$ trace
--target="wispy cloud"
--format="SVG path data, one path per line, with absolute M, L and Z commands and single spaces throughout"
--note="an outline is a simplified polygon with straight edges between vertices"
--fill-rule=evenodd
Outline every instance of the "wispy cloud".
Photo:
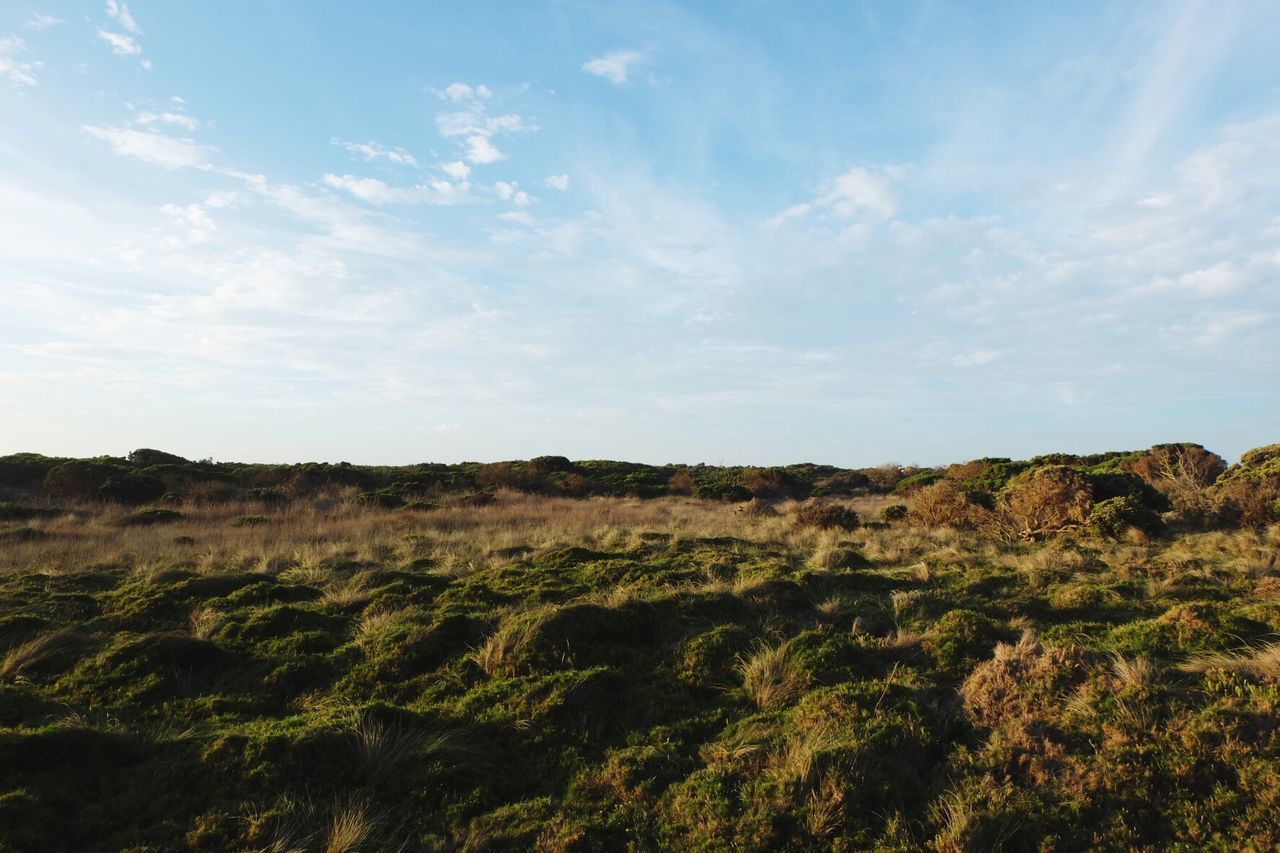
M 125 30 L 136 35 L 141 35 L 142 31 L 132 16 L 126 4 L 117 0 L 106 0 L 105 11 L 108 16 L 113 19 Z
M 544 186 L 561 191 L 565 191 L 569 188 L 570 182 L 569 174 L 559 174 L 546 177 L 542 182 Z
M 455 183 L 443 180 L 435 180 L 410 187 L 395 187 L 375 178 L 346 175 L 325 174 L 322 179 L 326 185 L 348 192 L 355 197 L 373 204 L 430 204 L 443 205 L 459 203 L 470 199 L 470 185 L 465 182 Z
M 766 224 L 776 228 L 790 221 L 801 219 L 816 211 L 827 211 L 842 219 L 865 217 L 877 221 L 889 220 L 895 213 L 898 205 L 894 182 L 903 178 L 904 172 L 900 166 L 886 166 L 874 170 L 864 167 L 854 167 L 823 184 L 819 193 L 810 201 L 791 205 L 768 220 Z
M 136 122 L 144 126 L 159 123 L 181 127 L 189 131 L 194 131 L 200 129 L 201 125 L 200 121 L 184 113 L 168 112 L 156 113 L 148 111 L 140 111 L 135 118 Z
M 170 169 L 189 168 L 203 168 L 209 166 L 213 149 L 188 138 L 174 137 L 157 131 L 118 127 L 82 125 L 81 129 L 92 137 L 108 143 L 116 154 L 163 166 Z
M 358 143 L 336 139 L 331 140 L 332 144 L 342 147 L 350 153 L 368 162 L 383 160 L 396 165 L 418 166 L 418 162 L 413 155 L 401 148 L 387 148 L 375 142 Z
M 7 79 L 13 86 L 34 86 L 38 84 L 34 73 L 41 66 L 38 62 L 18 60 L 17 56 L 26 50 L 26 44 L 22 39 L 14 36 L 0 36 L 0 78 Z
M 41 30 L 48 29 L 63 23 L 63 19 L 36 11 L 32 11 L 24 21 L 24 26 L 29 29 L 36 30 Z
M 110 46 L 114 54 L 121 55 L 139 55 L 142 49 L 139 43 L 132 36 L 100 29 L 97 33 L 99 38 Z
M 643 55 L 635 50 L 616 50 L 587 61 L 582 67 L 583 71 L 606 79 L 617 86 L 627 84 L 632 67 L 642 60 Z

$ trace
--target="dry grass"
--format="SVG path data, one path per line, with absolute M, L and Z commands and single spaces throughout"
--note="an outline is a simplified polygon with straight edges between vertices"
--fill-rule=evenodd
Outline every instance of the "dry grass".
M 325 853 L 353 853 L 362 849 L 369 843 L 377 828 L 377 821 L 371 816 L 369 804 L 362 802 L 351 802 L 336 808 L 330 820 L 324 843 Z
M 791 650 L 789 641 L 774 646 L 761 645 L 757 650 L 740 661 L 738 669 L 742 676 L 744 689 L 759 708 L 766 710 L 774 710 L 787 704 L 803 693 L 807 685 L 807 677 Z
M 362 506 L 351 500 L 297 502 L 281 508 L 263 510 L 270 522 L 259 526 L 233 527 L 233 520 L 246 512 L 246 505 L 187 501 L 177 522 L 151 527 L 120 527 L 106 514 L 71 513 L 38 523 L 49 538 L 7 544 L 3 570 L 60 573 L 103 565 L 183 567 L 206 573 L 237 571 L 285 571 L 300 582 L 323 581 L 325 572 L 342 563 L 364 563 L 432 556 L 448 570 L 483 565 L 495 552 L 518 546 L 573 542 L 605 550 L 635 546 L 642 531 L 662 530 L 679 538 L 732 537 L 759 544 L 792 538 L 787 517 L 759 518 L 737 513 L 734 506 L 686 498 L 639 499 L 619 498 L 570 499 L 502 492 L 486 506 L 446 506 L 430 512 L 392 512 Z M 814 537 L 799 535 L 798 540 L 812 542 Z
M 1280 681 L 1280 641 L 1253 648 L 1249 648 L 1236 653 L 1224 652 L 1208 652 L 1191 656 L 1178 667 L 1185 672 L 1202 673 L 1214 670 L 1222 670 L 1235 672 L 1263 680 L 1275 682 Z
M 532 641 L 543 624 L 557 610 L 553 605 L 531 610 L 518 612 L 504 619 L 500 626 L 479 648 L 472 651 L 470 657 L 484 672 L 492 677 L 514 674 L 516 660 L 520 651 Z
M 1153 660 L 1145 655 L 1139 655 L 1132 658 L 1127 658 L 1117 653 L 1113 655 L 1112 664 L 1112 671 L 1118 683 L 1123 687 L 1142 687 L 1151 685 L 1157 682 L 1159 674 L 1159 668 Z
M 202 606 L 193 610 L 189 616 L 189 621 L 192 635 L 198 639 L 207 640 L 211 639 L 226 622 L 226 615 L 215 608 L 208 606 Z
M 72 629 L 61 629 L 32 639 L 10 648 L 0 660 L 0 682 L 16 681 L 20 679 L 30 670 L 70 649 L 75 644 L 77 636 Z

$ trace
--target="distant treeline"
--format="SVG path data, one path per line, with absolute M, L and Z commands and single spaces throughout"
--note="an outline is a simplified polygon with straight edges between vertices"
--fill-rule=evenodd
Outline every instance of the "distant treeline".
M 317 497 L 338 489 L 358 490 L 360 501 L 389 509 L 405 506 L 427 507 L 437 498 L 467 496 L 479 501 L 500 489 L 566 497 L 619 496 L 650 498 L 674 495 L 721 501 L 833 498 L 901 494 L 921 523 L 979 527 L 996 508 L 1005 519 L 1025 503 L 1031 517 L 1050 506 L 1059 517 L 1019 519 L 1028 534 L 1077 517 L 1082 522 L 1104 509 L 1121 526 L 1154 529 L 1169 523 L 1190 528 L 1253 526 L 1280 521 L 1280 443 L 1248 451 L 1234 467 L 1197 443 L 1160 444 L 1147 450 L 1084 455 L 1049 454 L 1026 460 L 986 458 L 935 468 L 888 466 L 850 469 L 808 463 L 774 467 L 663 465 L 546 456 L 507 462 L 378 466 L 320 463 L 285 465 L 195 461 L 154 449 L 138 449 L 124 457 L 64 458 L 25 453 L 0 457 L 0 500 L 52 503 L 176 504 L 185 501 L 256 501 L 272 505 Z

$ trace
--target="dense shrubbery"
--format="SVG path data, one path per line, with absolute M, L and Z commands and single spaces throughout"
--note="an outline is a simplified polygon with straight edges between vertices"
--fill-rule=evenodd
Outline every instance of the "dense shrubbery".
M 168 493 L 205 501 L 238 499 L 278 507 L 292 499 L 309 498 L 333 489 L 360 489 L 362 502 L 384 507 L 437 505 L 447 496 L 472 495 L 506 489 L 543 495 L 656 497 L 674 495 L 728 502 L 796 500 L 817 497 L 900 494 L 915 524 L 966 529 L 981 527 L 996 536 L 1012 531 L 1031 538 L 1086 524 L 1092 505 L 1123 497 L 1143 508 L 1144 529 L 1160 529 L 1148 521 L 1151 512 L 1177 530 L 1258 527 L 1280 518 L 1280 453 L 1275 445 L 1252 450 L 1228 470 L 1222 458 L 1195 443 L 1160 444 L 1144 451 L 1084 455 L 1048 454 L 1028 460 L 985 458 L 934 469 L 890 465 L 856 470 L 809 464 L 776 467 L 660 466 L 602 460 L 576 460 L 550 455 L 512 461 L 448 465 L 429 463 L 398 467 L 358 466 L 348 464 L 252 465 L 195 461 L 154 449 L 137 449 L 127 456 L 74 460 L 22 453 L 0 458 L 0 499 L 37 503 L 42 499 L 73 503 L 105 502 L 135 505 L 161 501 Z

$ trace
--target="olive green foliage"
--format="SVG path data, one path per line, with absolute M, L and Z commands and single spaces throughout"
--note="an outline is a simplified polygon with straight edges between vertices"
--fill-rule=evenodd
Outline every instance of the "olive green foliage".
M 1135 529 L 1145 534 L 1152 535 L 1159 533 L 1163 526 L 1159 515 L 1138 499 L 1130 496 L 1119 496 L 1100 501 L 1094 505 L 1087 520 L 1089 530 L 1100 537 L 1119 538 L 1129 531 Z

